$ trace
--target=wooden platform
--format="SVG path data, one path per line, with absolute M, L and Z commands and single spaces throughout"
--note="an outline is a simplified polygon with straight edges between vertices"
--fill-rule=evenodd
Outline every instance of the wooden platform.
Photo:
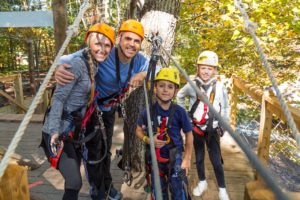
M 30 192 L 32 199 L 39 200 L 57 200 L 62 198 L 64 182 L 59 172 L 49 167 L 49 164 L 46 160 L 42 151 L 38 146 L 41 138 L 41 124 L 42 116 L 35 115 L 35 123 L 31 123 L 27 130 L 18 147 L 16 153 L 42 164 L 41 167 L 28 173 L 28 180 L 31 187 Z M 254 175 L 253 170 L 243 154 L 233 141 L 230 136 L 226 135 L 222 138 L 222 152 L 224 160 L 225 179 L 229 194 L 231 200 L 243 200 L 245 183 L 253 179 Z M 116 188 L 121 190 L 123 194 L 124 200 L 142 200 L 149 199 L 149 195 L 142 190 L 145 183 L 143 174 L 134 174 L 135 180 L 131 187 L 128 186 L 122 183 L 122 179 L 123 173 L 116 165 L 120 159 L 115 157 L 115 149 L 122 146 L 123 137 L 121 121 L 117 119 L 115 129 L 115 134 L 113 138 L 112 157 L 112 169 L 113 181 Z M 0 115 L 0 145 L 7 147 L 11 140 L 19 125 L 18 119 L 22 119 L 22 116 L 16 115 Z M 218 200 L 218 190 L 214 174 L 208 156 L 206 156 L 206 171 L 209 190 L 200 198 L 193 197 L 193 199 L 214 200 Z M 198 184 L 198 177 L 196 171 L 193 156 L 192 169 L 189 175 L 190 183 L 190 190 Z M 83 186 L 80 192 L 80 200 L 89 200 L 89 186 L 85 178 L 83 178 Z

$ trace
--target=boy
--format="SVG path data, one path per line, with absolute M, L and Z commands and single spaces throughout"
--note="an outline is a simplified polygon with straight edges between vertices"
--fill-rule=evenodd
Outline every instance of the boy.
M 201 196 L 206 189 L 207 191 L 207 181 L 206 183 L 204 164 L 205 144 L 206 144 L 210 159 L 213 166 L 219 189 L 219 200 L 229 200 L 229 198 L 226 189 L 224 177 L 223 162 L 221 154 L 220 142 L 220 138 L 223 134 L 222 130 L 219 126 L 218 121 L 214 118 L 214 114 L 208 110 L 208 106 L 200 101 L 190 84 L 186 84 L 177 94 L 177 103 L 185 108 L 185 98 L 190 97 L 190 116 L 193 122 L 194 148 L 196 156 L 196 164 L 198 175 L 200 181 L 196 187 L 192 191 L 194 196 Z M 197 76 L 195 81 L 200 90 L 206 94 L 210 102 L 214 107 L 217 112 L 219 112 L 227 121 L 229 118 L 229 110 L 228 99 L 226 89 L 223 84 L 214 77 L 217 72 L 218 61 L 218 57 L 216 53 L 211 51 L 204 51 L 199 56 L 197 62 Z
M 157 102 L 151 105 L 150 109 L 152 112 L 153 132 L 157 132 L 154 137 L 154 141 L 156 149 L 156 154 L 159 168 L 159 172 L 162 189 L 162 195 L 164 200 L 168 200 L 168 188 L 170 188 L 172 199 L 179 200 L 190 199 L 186 189 L 187 178 L 184 170 L 188 171 L 190 168 L 190 164 L 193 140 L 192 127 L 187 113 L 183 108 L 173 103 L 172 100 L 175 96 L 179 87 L 179 72 L 172 68 L 162 68 L 158 73 L 155 79 L 154 91 L 155 91 Z M 146 158 L 145 158 L 147 167 L 151 169 L 151 162 L 149 142 L 149 137 L 144 132 L 147 126 L 147 121 L 146 112 L 144 109 L 137 121 L 136 135 L 147 144 L 146 151 Z M 185 134 L 186 140 L 185 149 L 183 146 L 183 139 L 181 133 L 181 129 Z M 152 181 L 152 188 L 154 188 L 154 181 Z M 186 154 L 183 155 L 184 149 Z M 152 194 L 156 194 L 154 190 Z

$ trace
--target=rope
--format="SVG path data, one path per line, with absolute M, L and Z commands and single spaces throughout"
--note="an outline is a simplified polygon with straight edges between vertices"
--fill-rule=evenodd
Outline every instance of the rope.
M 58 62 L 58 59 L 61 57 L 70 41 L 71 37 L 72 37 L 74 32 L 77 32 L 79 24 L 83 15 L 89 7 L 89 5 L 88 0 L 85 0 L 81 7 L 79 12 L 77 16 L 72 25 L 68 28 L 67 32 L 67 36 L 55 59 L 48 72 L 46 77 L 45 78 L 28 110 L 22 121 L 9 146 L 6 153 L 3 158 L 0 165 L 0 181 L 2 177 L 8 164 L 9 160 L 14 153 L 16 148 L 24 133 L 30 121 L 37 106 L 42 98 L 43 93 L 46 89 L 47 85 L 50 80 Z
M 278 97 L 280 105 L 286 117 L 287 121 L 288 124 L 292 131 L 292 134 L 298 146 L 299 149 L 300 147 L 300 133 L 296 126 L 296 125 L 293 118 L 283 97 L 278 87 L 277 82 L 273 75 L 265 55 L 260 45 L 257 37 L 255 33 L 255 30 L 257 26 L 250 20 L 241 0 L 234 0 L 235 7 L 237 7 L 240 11 L 245 21 L 245 28 L 247 32 L 251 35 L 254 42 L 257 50 L 263 63 L 263 65 L 276 92 L 276 96 Z
M 209 101 L 206 95 L 200 91 L 197 87 L 194 82 L 192 82 L 185 71 L 179 65 L 161 45 L 162 50 L 166 53 L 166 54 L 172 61 L 176 67 L 196 92 L 197 96 L 201 97 L 201 101 L 208 105 L 210 111 L 211 110 L 214 114 L 214 115 L 222 126 L 223 127 L 229 132 L 231 136 L 241 148 L 244 152 L 252 164 L 257 170 L 258 171 L 265 182 L 272 190 L 278 199 L 283 200 L 289 200 L 289 198 L 281 191 L 276 182 L 269 171 L 267 170 L 257 157 L 248 146 L 243 143 L 238 133 L 234 131 L 233 130 L 228 123 L 224 121 L 220 114 L 217 112 Z
M 149 136 L 150 144 L 151 157 L 151 161 L 153 166 L 154 176 L 155 195 L 155 199 L 160 200 L 162 200 L 162 196 L 161 185 L 160 181 L 158 164 L 155 151 L 154 140 L 153 135 L 152 124 L 150 114 L 150 108 L 148 95 L 147 90 L 146 82 L 145 80 L 143 85 L 144 87 L 145 98 L 146 106 L 147 120 Z M 152 98 L 151 96 L 150 98 Z

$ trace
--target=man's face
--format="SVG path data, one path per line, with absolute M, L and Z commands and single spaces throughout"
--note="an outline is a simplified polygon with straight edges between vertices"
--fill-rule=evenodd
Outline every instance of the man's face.
M 142 40 L 140 36 L 134 33 L 130 32 L 122 32 L 120 35 L 120 40 L 119 44 L 123 54 L 128 58 L 133 58 L 139 51 L 141 47 Z
M 216 72 L 216 68 L 212 66 L 206 65 L 198 65 L 198 76 L 205 82 L 209 81 L 215 74 Z
M 87 45 L 90 47 L 92 56 L 93 56 L 96 61 L 101 62 L 105 60 L 111 51 L 112 45 L 109 39 L 105 36 L 101 34 L 97 33 L 93 32 L 95 33 L 90 33 L 88 40 L 89 44 Z

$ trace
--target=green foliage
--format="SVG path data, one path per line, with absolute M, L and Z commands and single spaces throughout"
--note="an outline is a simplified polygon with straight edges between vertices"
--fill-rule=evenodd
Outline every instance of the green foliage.
M 221 65 L 220 72 L 228 76 L 234 73 L 250 81 L 253 81 L 263 86 L 270 85 L 268 78 L 259 58 L 258 53 L 250 35 L 244 31 L 244 22 L 239 11 L 234 6 L 233 1 L 226 0 L 222 1 L 206 0 L 208 1 L 186 0 L 181 4 L 181 10 L 176 37 L 175 52 L 178 56 L 182 64 L 189 73 L 194 73 L 195 61 L 200 52 L 207 49 L 216 51 L 219 56 Z M 294 50 L 299 43 L 300 27 L 300 5 L 298 0 L 292 0 L 287 3 L 285 0 L 262 0 L 250 1 L 245 0 L 244 2 L 251 20 L 258 25 L 256 33 L 260 40 L 260 43 L 267 57 L 275 75 L 279 83 L 289 79 L 296 78 L 295 72 L 299 72 L 299 60 L 297 61 L 297 52 Z

